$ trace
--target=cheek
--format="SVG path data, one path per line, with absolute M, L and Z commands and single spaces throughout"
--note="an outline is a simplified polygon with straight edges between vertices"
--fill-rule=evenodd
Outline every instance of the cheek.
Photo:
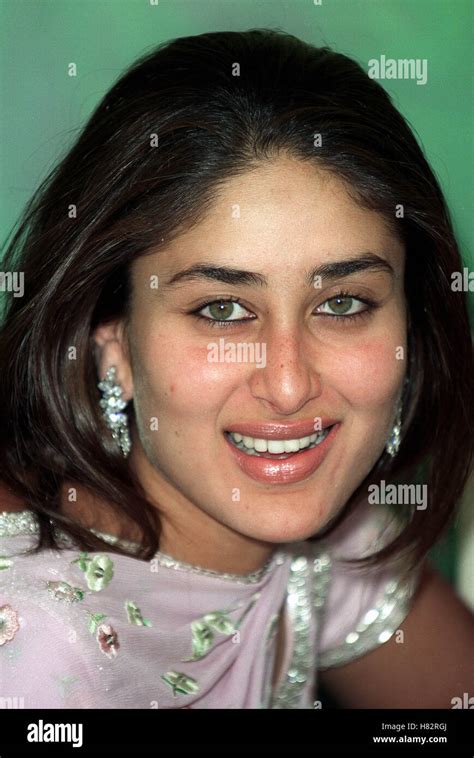
M 190 344 L 189 340 L 180 340 L 178 334 L 174 334 L 173 339 L 169 338 L 169 332 L 165 333 L 155 331 L 146 334 L 142 331 L 137 351 L 136 372 L 139 378 L 135 382 L 136 393 L 142 397 L 154 397 L 159 404 L 160 399 L 174 408 L 189 415 L 195 415 L 220 404 L 230 392 L 238 379 L 240 365 L 209 361 L 208 344 L 218 342 L 218 338 L 210 338 L 208 342 L 198 345 Z
M 389 342 L 385 339 L 374 338 L 348 348 L 343 354 L 339 353 L 334 358 L 331 365 L 331 381 L 353 406 L 375 406 L 382 405 L 394 399 L 398 392 L 406 370 L 405 356 L 401 360 L 399 347 L 404 345 L 400 342 Z M 405 348 L 402 355 L 406 356 Z

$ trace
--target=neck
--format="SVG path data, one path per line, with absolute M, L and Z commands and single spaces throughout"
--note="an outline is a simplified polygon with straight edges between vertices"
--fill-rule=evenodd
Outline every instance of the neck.
M 263 567 L 275 551 L 276 546 L 270 543 L 256 540 L 236 532 L 213 518 L 185 498 L 163 478 L 158 483 L 155 470 L 144 456 L 136 456 L 129 461 L 149 500 L 159 510 L 160 532 L 159 550 L 178 560 L 218 572 L 245 575 Z M 63 484 L 61 509 L 63 513 L 88 528 L 136 542 L 140 542 L 140 531 L 133 522 L 119 517 L 110 504 L 94 496 L 79 483 L 68 481 Z M 68 496 L 71 486 L 76 489 L 76 500 L 70 503 Z
M 140 445 L 135 445 L 129 460 L 149 499 L 159 512 L 161 529 L 160 538 L 160 551 L 168 554 L 181 561 L 223 573 L 246 574 L 257 570 L 263 566 L 275 551 L 276 546 L 271 543 L 260 541 L 239 533 L 214 518 L 186 498 L 151 465 Z
M 168 554 L 181 561 L 223 573 L 240 574 L 244 575 L 257 570 L 264 566 L 275 550 L 274 546 L 243 538 L 238 540 L 238 536 L 234 532 L 231 539 L 225 530 L 216 530 L 213 535 L 208 534 L 202 538 L 189 536 L 185 539 L 182 534 L 176 533 L 175 527 L 162 519 L 162 531 L 160 543 L 160 551 Z

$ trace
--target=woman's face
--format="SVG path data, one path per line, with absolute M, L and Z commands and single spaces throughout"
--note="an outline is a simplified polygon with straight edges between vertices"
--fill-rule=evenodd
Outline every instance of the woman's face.
M 226 532 L 266 543 L 283 543 L 307 538 L 319 530 L 341 509 L 380 456 L 391 428 L 405 371 L 406 329 L 403 283 L 404 250 L 378 214 L 363 209 L 350 198 L 339 178 L 286 156 L 228 182 L 205 220 L 158 252 L 138 259 L 132 267 L 131 319 L 121 354 L 113 359 L 103 349 L 101 371 L 117 362 L 129 397 L 133 396 L 137 427 L 130 459 L 154 496 L 168 528 L 193 540 L 192 529 Z

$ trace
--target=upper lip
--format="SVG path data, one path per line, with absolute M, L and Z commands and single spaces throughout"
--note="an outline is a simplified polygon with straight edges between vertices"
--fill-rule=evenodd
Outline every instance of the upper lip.
M 226 431 L 239 434 L 259 439 L 281 440 L 285 440 L 305 437 L 317 433 L 326 427 L 334 425 L 337 421 L 328 417 L 319 417 L 315 416 L 313 419 L 296 422 L 286 423 L 276 422 L 272 423 L 244 422 L 231 425 L 226 428 Z

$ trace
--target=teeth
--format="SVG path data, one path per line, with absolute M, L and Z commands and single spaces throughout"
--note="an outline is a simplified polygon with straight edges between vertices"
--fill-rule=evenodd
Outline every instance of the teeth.
M 285 450 L 284 441 L 278 440 L 269 440 L 267 444 L 268 444 L 268 452 L 276 454 L 280 454 L 285 452 Z
M 315 433 L 309 436 L 287 440 L 268 440 L 260 438 L 255 438 L 237 433 L 231 432 L 230 436 L 237 447 L 252 455 L 256 455 L 267 452 L 274 454 L 293 453 L 306 448 L 313 447 L 321 443 L 325 438 L 329 432 L 329 427 L 318 433 Z
M 284 443 L 284 449 L 286 453 L 294 452 L 298 452 L 299 448 L 299 443 L 297 439 L 294 439 L 290 440 L 285 440 Z

